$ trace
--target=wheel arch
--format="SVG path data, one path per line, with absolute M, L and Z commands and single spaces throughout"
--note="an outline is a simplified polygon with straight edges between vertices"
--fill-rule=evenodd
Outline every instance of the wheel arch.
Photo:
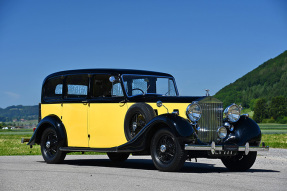
M 190 123 L 185 119 L 181 117 L 174 114 L 164 114 L 156 117 L 151 120 L 134 138 L 127 143 L 118 147 L 118 151 L 128 151 L 132 152 L 143 151 L 149 151 L 151 141 L 153 137 L 158 130 L 162 128 L 166 128 L 170 129 L 181 142 L 186 142 L 190 141 L 194 139 L 194 130 Z
M 66 131 L 64 125 L 58 116 L 54 115 L 51 115 L 44 117 L 39 123 L 32 137 L 28 143 L 27 145 L 29 145 L 40 144 L 42 135 L 45 129 L 49 127 L 50 127 L 54 128 L 57 133 L 59 140 L 59 141 L 63 141 L 66 144 L 64 145 L 68 145 L 67 142 L 67 138 Z

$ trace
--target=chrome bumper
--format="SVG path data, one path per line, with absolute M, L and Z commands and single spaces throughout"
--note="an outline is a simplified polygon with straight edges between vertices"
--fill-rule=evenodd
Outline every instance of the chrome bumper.
M 251 151 L 269 151 L 269 146 L 258 147 L 256 146 L 249 146 L 249 145 L 248 141 L 245 145 L 246 146 L 238 146 L 232 147 L 232 144 L 231 147 L 220 145 L 215 145 L 215 142 L 212 142 L 211 145 L 196 145 L 186 144 L 185 146 L 185 150 L 192 151 L 211 151 L 212 154 L 215 154 L 216 151 L 220 152 L 231 151 L 244 151 L 246 156 Z

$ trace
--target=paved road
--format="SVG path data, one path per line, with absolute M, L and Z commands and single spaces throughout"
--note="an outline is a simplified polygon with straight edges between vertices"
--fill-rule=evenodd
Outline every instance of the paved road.
M 41 156 L 0 156 L 0 191 L 25 190 L 117 190 L 184 190 L 247 190 L 287 190 L 287 150 L 281 149 L 270 149 L 269 153 L 264 152 L 260 152 L 256 162 L 252 168 L 247 172 L 228 172 L 219 159 L 198 159 L 198 163 L 192 162 L 187 162 L 181 172 L 170 173 L 157 171 L 149 157 L 135 157 L 131 156 L 123 165 L 116 165 L 110 162 L 106 155 L 68 155 L 64 164 L 54 165 L 44 163 Z

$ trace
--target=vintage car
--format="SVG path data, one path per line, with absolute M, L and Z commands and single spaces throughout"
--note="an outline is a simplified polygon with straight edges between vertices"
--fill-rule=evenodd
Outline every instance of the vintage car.
M 39 123 L 28 143 L 30 146 L 36 144 L 41 145 L 42 156 L 47 163 L 61 163 L 68 152 L 105 152 L 113 162 L 123 162 L 131 155 L 151 155 L 155 167 L 162 171 L 179 171 L 187 159 L 204 157 L 221 159 L 224 165 L 231 171 L 246 171 L 254 164 L 258 151 L 266 151 L 270 149 L 264 145 L 260 146 L 261 142 L 261 132 L 259 126 L 246 114 L 240 115 L 240 106 L 233 104 L 223 110 L 223 102 L 211 96 L 187 97 L 179 96 L 175 81 L 172 75 L 164 73 L 138 70 L 114 69 L 83 69 L 58 72 L 47 76 L 43 83 L 41 101 L 39 105 Z

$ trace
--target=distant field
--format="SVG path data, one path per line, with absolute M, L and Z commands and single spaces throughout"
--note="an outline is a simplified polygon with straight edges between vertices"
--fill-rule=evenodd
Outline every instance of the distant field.
M 287 134 L 287 124 L 277 124 L 273 123 L 275 124 L 267 123 L 260 123 L 259 125 L 261 129 L 263 135 L 264 134 Z

